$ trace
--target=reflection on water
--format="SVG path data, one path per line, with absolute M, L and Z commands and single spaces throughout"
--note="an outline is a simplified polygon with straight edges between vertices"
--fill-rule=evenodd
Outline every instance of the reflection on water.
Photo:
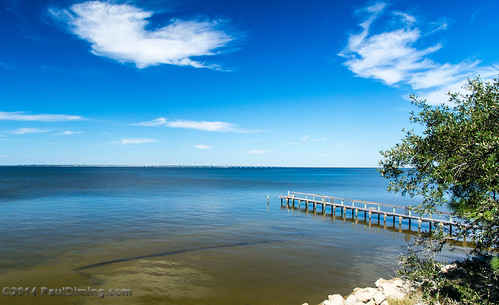
M 0 296 L 0 304 L 51 304 L 287 304 L 318 303 L 331 293 L 349 294 L 354 287 L 371 286 L 377 278 L 393 276 L 398 264 L 398 257 L 413 233 L 381 224 L 364 225 L 362 220 L 351 220 L 299 211 L 280 207 L 278 196 L 290 189 L 395 204 L 410 204 L 408 200 L 387 194 L 385 182 L 374 169 L 268 169 L 74 168 L 0 168 L 0 287 L 39 287 L 58 288 L 65 287 L 117 289 L 132 289 L 132 297 L 103 297 L 76 296 L 56 297 L 43 296 L 16 297 Z M 271 201 L 267 207 L 267 194 Z

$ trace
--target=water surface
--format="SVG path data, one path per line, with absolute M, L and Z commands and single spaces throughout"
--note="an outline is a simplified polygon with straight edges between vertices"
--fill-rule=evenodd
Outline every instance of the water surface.
M 117 168 L 67 167 L 0 167 L 0 287 L 38 287 L 38 296 L 0 297 L 0 304 L 275 304 L 318 303 L 332 293 L 349 294 L 354 287 L 372 286 L 376 278 L 393 276 L 398 264 L 398 257 L 411 237 L 406 227 L 399 228 L 391 223 L 366 225 L 362 222 L 281 207 L 278 197 L 289 190 L 400 205 L 416 203 L 386 192 L 387 183 L 375 169 L 263 168 Z M 40 296 L 41 286 L 50 288 L 73 287 L 81 288 L 132 289 L 132 297 L 112 297 Z

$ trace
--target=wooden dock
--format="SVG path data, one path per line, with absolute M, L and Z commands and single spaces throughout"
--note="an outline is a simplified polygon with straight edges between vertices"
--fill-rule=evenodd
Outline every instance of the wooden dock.
M 358 219 L 359 213 L 363 214 L 364 221 L 371 223 L 372 217 L 377 217 L 378 223 L 383 216 L 384 225 L 390 218 L 395 226 L 396 218 L 400 228 L 403 220 L 407 220 L 410 230 L 412 221 L 417 222 L 418 230 L 421 230 L 422 223 L 428 223 L 430 231 L 434 225 L 449 227 L 449 233 L 452 234 L 452 227 L 463 225 L 453 219 L 452 213 L 441 211 L 434 211 L 428 215 L 420 215 L 415 212 L 413 208 L 409 207 L 386 204 L 355 200 L 314 194 L 295 192 L 288 192 L 288 196 L 280 196 L 281 206 L 285 204 L 286 208 L 301 209 L 303 204 L 305 211 L 308 211 L 311 205 L 314 213 L 318 212 L 318 206 L 320 206 L 320 212 L 326 215 L 326 208 L 330 207 L 331 215 L 336 216 L 338 210 L 343 218 L 347 218 L 347 210 L 352 219 Z

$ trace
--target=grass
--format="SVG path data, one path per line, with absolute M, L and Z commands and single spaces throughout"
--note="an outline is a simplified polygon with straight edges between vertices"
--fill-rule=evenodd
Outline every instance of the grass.
M 398 300 L 393 299 L 391 298 L 387 298 L 386 300 L 389 304 L 390 305 L 414 305 L 418 303 L 418 302 L 417 298 L 409 297 L 411 296 L 406 296 L 405 298 Z

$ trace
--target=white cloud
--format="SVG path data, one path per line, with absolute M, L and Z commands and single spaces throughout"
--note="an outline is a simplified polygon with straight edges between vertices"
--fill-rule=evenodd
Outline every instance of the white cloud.
M 69 130 L 59 133 L 53 134 L 56 135 L 72 135 L 79 134 L 82 132 L 77 132 Z
M 406 23 L 411 24 L 415 23 L 416 21 L 415 17 L 412 16 L 406 13 L 402 12 L 394 12 L 393 14 L 397 16 L 398 16 L 402 17 L 405 21 Z
M 195 148 L 203 150 L 210 149 L 213 147 L 209 145 L 198 144 L 193 146 L 195 147 Z
M 326 141 L 327 139 L 326 137 L 322 137 L 320 138 L 316 138 L 308 140 L 310 141 L 317 142 L 322 141 Z
M 169 120 L 162 117 L 157 119 L 150 121 L 132 124 L 136 126 L 161 127 L 182 128 L 216 132 L 228 132 L 247 133 L 260 132 L 263 130 L 250 130 L 241 128 L 236 124 L 231 123 L 227 122 L 215 121 L 202 121 L 180 120 Z
M 0 120 L 23 121 L 32 121 L 47 122 L 70 121 L 87 120 L 83 117 L 74 115 L 56 114 L 29 114 L 25 112 L 0 112 Z
M 217 54 L 218 49 L 226 45 L 235 38 L 217 29 L 224 21 L 220 20 L 208 21 L 193 20 L 187 21 L 176 19 L 170 19 L 168 25 L 154 29 L 148 29 L 149 23 L 147 19 L 154 15 L 154 12 L 146 11 L 128 4 L 115 4 L 96 1 L 90 1 L 74 5 L 67 9 L 49 9 L 50 13 L 58 19 L 68 22 L 69 28 L 74 34 L 91 43 L 92 53 L 122 62 L 132 62 L 139 68 L 162 64 L 198 67 L 217 68 L 192 59 L 192 57 L 213 55 Z
M 44 133 L 49 131 L 49 130 L 33 128 L 19 128 L 11 132 L 14 134 L 19 135 L 25 134 L 38 133 Z
M 384 12 L 386 6 L 382 3 L 365 9 L 369 16 L 360 25 L 362 29 L 361 33 L 351 35 L 346 47 L 338 54 L 346 59 L 345 65 L 359 77 L 377 79 L 383 81 L 386 85 L 409 84 L 415 90 L 419 90 L 418 94 L 432 104 L 438 104 L 447 100 L 445 95 L 439 95 L 451 88 L 460 89 L 465 82 L 467 77 L 472 77 L 479 73 L 484 78 L 492 77 L 498 73 L 497 67 L 479 67 L 480 61 L 464 61 L 458 64 L 438 63 L 426 57 L 442 48 L 441 43 L 425 48 L 415 48 L 416 43 L 420 44 L 422 36 L 419 28 L 412 26 L 417 22 L 416 18 L 403 12 Z M 381 33 L 371 33 L 371 25 L 379 18 L 382 13 L 398 18 L 399 28 Z M 447 23 L 442 23 L 430 33 L 447 28 Z
M 263 150 L 253 149 L 245 153 L 249 154 L 258 155 L 262 154 L 266 154 L 272 152 L 272 150 Z
M 308 135 L 304 135 L 301 140 L 304 141 L 302 142 L 309 141 L 315 142 L 324 141 L 328 139 L 326 137 L 316 138 L 312 138 Z
M 156 140 L 147 138 L 128 138 L 126 139 L 121 139 L 120 141 L 116 141 L 110 143 L 112 144 L 137 144 L 152 143 L 157 142 Z

